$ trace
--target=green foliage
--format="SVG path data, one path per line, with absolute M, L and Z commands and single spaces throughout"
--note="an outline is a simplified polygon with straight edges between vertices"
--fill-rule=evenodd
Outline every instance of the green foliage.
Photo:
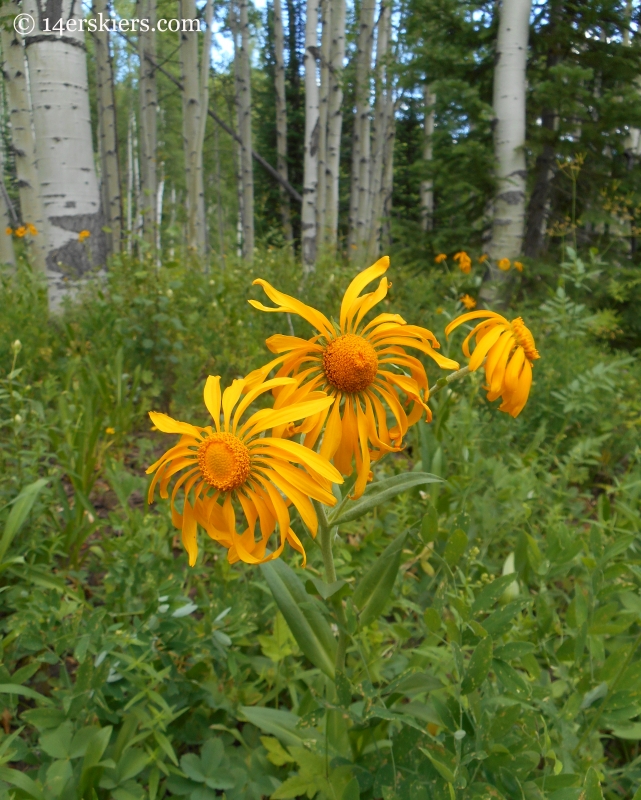
M 338 503 L 330 524 L 340 523 L 334 545 L 336 581 L 324 581 L 322 550 L 307 536 L 308 566 L 303 572 L 294 558 L 257 569 L 228 563 L 214 542 L 204 542 L 196 567 L 190 570 L 165 503 L 145 506 L 145 469 L 167 443 L 145 418 L 150 407 L 170 409 L 178 418 L 204 422 L 201 391 L 208 371 L 231 378 L 265 361 L 264 337 L 282 328 L 284 319 L 255 313 L 246 304 L 251 276 L 261 275 L 295 292 L 298 278 L 287 255 L 274 251 L 258 256 L 252 272 L 235 264 L 206 276 L 173 262 L 160 269 L 125 261 L 58 320 L 31 312 L 40 290 L 25 273 L 3 291 L 0 324 L 0 520 L 1 544 L 0 799 L 85 800 L 317 798 L 331 800 L 524 798 L 562 800 L 632 797 L 641 781 L 641 558 L 638 508 L 641 498 L 639 367 L 634 354 L 615 352 L 593 321 L 601 309 L 592 287 L 617 274 L 609 264 L 571 256 L 557 277 L 509 315 L 523 314 L 541 352 L 530 402 L 516 421 L 486 402 L 481 374 L 443 389 L 432 399 L 434 422 L 413 427 L 404 452 L 383 458 L 361 500 Z M 417 275 L 395 267 L 392 304 L 405 318 L 435 330 L 444 352 L 455 358 L 463 334 L 444 340 L 441 328 L 457 310 L 458 274 Z M 351 273 L 332 263 L 312 277 L 301 296 L 330 312 Z M 336 670 L 336 654 L 345 649 L 345 667 Z M 294 322 L 296 335 L 309 335 L 303 323 Z M 430 365 L 430 385 L 440 376 Z

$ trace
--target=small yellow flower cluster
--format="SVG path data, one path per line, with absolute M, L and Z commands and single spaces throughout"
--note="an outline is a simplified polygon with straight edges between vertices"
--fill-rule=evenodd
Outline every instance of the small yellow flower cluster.
M 500 270 L 505 271 L 509 271 L 512 266 L 518 271 L 521 272 L 523 271 L 523 263 L 519 261 L 514 261 L 513 263 L 507 258 L 503 258 L 499 260 L 497 265 Z
M 14 235 L 18 238 L 23 238 L 27 234 L 34 236 L 38 236 L 38 231 L 36 227 L 31 223 L 27 223 L 24 225 L 19 226 L 14 229 L 10 226 L 5 229 L 5 233 L 9 236 Z
M 434 259 L 435 263 L 439 264 L 447 260 L 447 255 L 443 253 L 439 253 Z
M 453 260 L 458 261 L 459 268 L 463 274 L 469 274 L 471 270 L 472 262 L 470 256 L 464 251 L 463 251 L 457 253 L 453 256 Z
M 460 301 L 467 310 L 471 310 L 475 308 L 477 304 L 475 299 L 468 294 L 464 294 L 460 299 Z

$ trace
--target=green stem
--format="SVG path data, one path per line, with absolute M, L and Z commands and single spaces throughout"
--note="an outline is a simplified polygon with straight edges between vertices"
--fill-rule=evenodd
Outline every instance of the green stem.
M 317 514 L 320 532 L 320 542 L 324 565 L 326 581 L 329 585 L 337 580 L 332 547 L 332 529 L 328 521 L 325 507 L 317 501 L 313 501 Z M 336 660 L 336 670 L 344 672 L 347 643 L 347 635 L 346 630 L 347 620 L 341 600 L 332 598 L 331 602 L 339 624 L 339 633 Z
M 429 388 L 429 396 L 431 397 L 449 384 L 462 378 L 469 374 L 470 370 L 469 366 L 465 366 L 459 370 L 439 379 L 434 386 Z

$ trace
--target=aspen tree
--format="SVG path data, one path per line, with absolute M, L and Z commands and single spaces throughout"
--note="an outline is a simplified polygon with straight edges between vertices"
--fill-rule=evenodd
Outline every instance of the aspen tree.
M 305 129 L 304 152 L 304 182 L 301 215 L 301 230 L 303 270 L 307 272 L 313 271 L 316 259 L 317 241 L 316 210 L 318 179 L 318 146 L 320 122 L 319 117 L 319 93 L 317 79 L 317 63 L 316 58 L 318 15 L 318 0 L 307 0 L 306 11 L 306 26 L 304 64 L 305 74 Z
M 328 106 L 326 175 L 326 205 L 325 220 L 326 228 L 325 241 L 330 250 L 334 250 L 337 245 L 339 199 L 339 181 L 340 151 L 343 116 L 343 86 L 342 79 L 345 54 L 345 0 L 329 0 L 331 7 L 331 34 L 329 78 L 330 80 Z
M 158 187 L 157 152 L 158 146 L 157 120 L 158 114 L 158 100 L 156 70 L 150 59 L 156 59 L 156 45 L 155 30 L 157 13 L 156 0 L 138 0 L 136 12 L 141 19 L 147 19 L 149 30 L 138 32 L 140 131 L 140 167 L 142 230 L 144 240 L 154 248 L 157 240 L 155 205 Z
M 245 259 L 252 261 L 254 246 L 254 194 L 252 152 L 251 107 L 250 38 L 249 32 L 248 0 L 239 0 L 237 30 L 234 36 L 235 46 L 235 95 L 238 118 L 238 126 L 241 143 L 239 147 L 239 169 L 241 196 L 242 254 Z
M 187 241 L 188 249 L 199 257 L 204 257 L 206 240 L 205 223 L 204 188 L 202 169 L 202 147 L 198 147 L 201 135 L 202 115 L 207 112 L 202 108 L 202 96 L 198 56 L 198 41 L 200 34 L 199 30 L 190 31 L 182 30 L 180 34 L 180 54 L 183 90 L 182 96 L 183 106 L 183 143 L 187 197 Z M 180 0 L 180 12 L 183 20 L 196 18 L 195 0 Z
M 288 182 L 287 139 L 287 114 L 285 84 L 284 39 L 282 11 L 281 0 L 274 0 L 273 7 L 274 35 L 275 65 L 276 132 L 277 154 L 277 168 L 279 175 Z M 291 221 L 291 207 L 289 195 L 282 184 L 279 184 L 280 207 L 283 231 L 286 242 L 292 242 L 293 236 Z
M 102 180 L 101 184 L 102 194 L 102 208 L 110 233 L 107 234 L 107 242 L 110 252 L 119 253 L 121 248 L 122 228 L 122 208 L 117 140 L 116 114 L 112 64 L 109 46 L 109 33 L 98 26 L 94 36 L 97 92 L 99 145 Z M 100 19 L 99 15 L 109 16 L 107 0 L 94 0 L 94 14 Z
M 46 223 L 40 192 L 32 122 L 32 112 L 27 80 L 27 69 L 22 38 L 12 30 L 0 28 L 3 56 L 3 75 L 6 94 L 12 148 L 15 163 L 22 221 L 33 224 L 38 232 L 36 236 L 31 238 L 30 247 L 35 269 L 44 274 L 46 267 L 47 246 Z M 13 255 L 13 241 L 3 242 L 3 246 Z M 4 236 L 5 223 L 0 221 L 0 235 Z
M 53 8 L 36 0 L 24 0 L 23 10 L 37 20 L 34 32 L 24 38 L 28 62 L 39 179 L 44 212 L 49 222 L 45 230 L 47 253 L 46 260 L 50 308 L 57 309 L 64 297 L 71 295 L 76 283 L 91 270 L 105 265 L 106 245 L 98 182 L 95 169 L 90 118 L 85 45 L 83 27 L 80 23 L 80 4 L 71 0 L 62 0 Z M 61 37 L 53 26 L 61 23 L 65 25 L 65 34 Z M 80 231 L 88 231 L 91 236 L 78 239 Z M 44 18 L 48 19 L 50 32 L 45 31 Z
M 3 148 L 0 147 L 0 224 L 0 275 L 4 266 L 9 266 L 11 270 L 15 269 L 16 261 L 12 232 L 15 228 L 16 220 L 13 219 L 10 211 L 9 200 L 4 181 L 4 157 Z
M 327 194 L 327 182 L 326 178 L 327 166 L 328 107 L 330 87 L 330 66 L 329 62 L 331 49 L 331 7 L 330 0 L 321 0 L 320 4 L 321 22 L 320 69 L 319 112 L 318 163 L 318 179 L 316 220 L 317 232 L 317 245 L 319 249 L 324 243 L 326 228 Z
M 423 88 L 424 105 L 423 158 L 425 165 L 429 165 L 433 158 L 433 139 L 435 115 L 435 107 L 436 97 L 432 90 L 431 85 L 426 82 Z M 433 183 L 432 178 L 421 181 L 421 224 L 423 231 L 429 232 L 433 229 L 434 202 Z
M 525 81 L 531 0 L 502 0 L 500 11 L 495 63 L 493 99 L 495 122 L 494 140 L 497 186 L 494 200 L 492 238 L 488 250 L 493 264 L 489 272 L 490 281 L 494 284 L 507 274 L 496 269 L 496 263 L 503 258 L 513 259 L 520 254 L 523 243 L 525 211 L 526 165 L 524 146 L 525 142 Z M 486 303 L 497 290 L 486 285 L 480 295 Z
M 200 95 L 201 115 L 197 143 L 196 167 L 199 174 L 198 183 L 202 193 L 199 205 L 199 213 L 202 217 L 200 222 L 204 236 L 204 250 L 207 251 L 207 226 L 204 191 L 203 151 L 208 114 L 209 98 L 209 84 L 211 60 L 212 29 L 213 17 L 213 0 L 206 0 L 205 11 L 205 17 L 206 29 L 204 33 L 200 67 Z
M 375 0 L 362 0 L 359 18 L 359 25 L 356 57 L 356 82 L 355 86 L 356 106 L 354 125 L 350 195 L 349 228 L 349 243 L 351 250 L 357 250 L 360 244 L 365 221 L 366 196 L 369 190 L 370 124 L 370 75 L 375 5 Z

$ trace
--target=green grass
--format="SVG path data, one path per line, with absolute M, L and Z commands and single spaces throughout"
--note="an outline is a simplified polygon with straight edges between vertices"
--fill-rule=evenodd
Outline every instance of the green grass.
M 378 478 L 417 469 L 441 475 L 446 482 L 407 492 L 341 530 L 335 552 L 338 577 L 353 585 L 396 536 L 405 535 L 400 569 L 381 620 L 353 634 L 345 673 L 334 685 L 303 656 L 276 606 L 260 569 L 227 563 L 224 551 L 201 535 L 199 563 L 191 570 L 164 501 L 147 507 L 145 470 L 172 438 L 150 430 L 147 412 L 154 408 L 198 424 L 205 423 L 201 389 L 210 372 L 227 382 L 266 361 L 265 337 L 291 329 L 284 315 L 260 314 L 245 302 L 263 293 L 250 282 L 259 276 L 335 315 L 352 270 L 326 262 L 304 286 L 287 252 L 261 252 L 252 269 L 236 263 L 204 275 L 173 262 L 162 266 L 124 261 L 58 319 L 48 319 L 42 289 L 25 268 L 0 288 L 0 535 L 0 610 L 2 621 L 0 797 L 132 799 L 170 797 L 210 798 L 311 797 L 351 800 L 355 798 L 515 798 L 565 800 L 632 797 L 641 781 L 641 548 L 639 514 L 641 491 L 641 372 L 635 352 L 612 349 L 610 332 L 621 323 L 605 316 L 589 282 L 570 264 L 555 278 L 537 282 L 525 271 L 508 316 L 523 315 L 541 352 L 530 402 L 516 421 L 486 402 L 478 374 L 433 398 L 434 422 L 413 427 L 403 452 L 385 459 L 377 470 Z M 461 333 L 446 343 L 442 331 L 463 291 L 476 291 L 479 279 L 420 265 L 411 269 L 392 264 L 389 308 L 436 333 L 446 354 L 459 357 Z M 321 549 L 306 537 L 309 567 L 300 577 L 322 577 Z M 508 578 L 492 588 L 507 564 L 514 563 L 516 585 Z M 295 334 L 309 336 L 307 325 L 293 318 Z M 346 599 L 347 618 L 355 620 L 352 599 Z M 31 495 L 15 498 L 41 478 Z

